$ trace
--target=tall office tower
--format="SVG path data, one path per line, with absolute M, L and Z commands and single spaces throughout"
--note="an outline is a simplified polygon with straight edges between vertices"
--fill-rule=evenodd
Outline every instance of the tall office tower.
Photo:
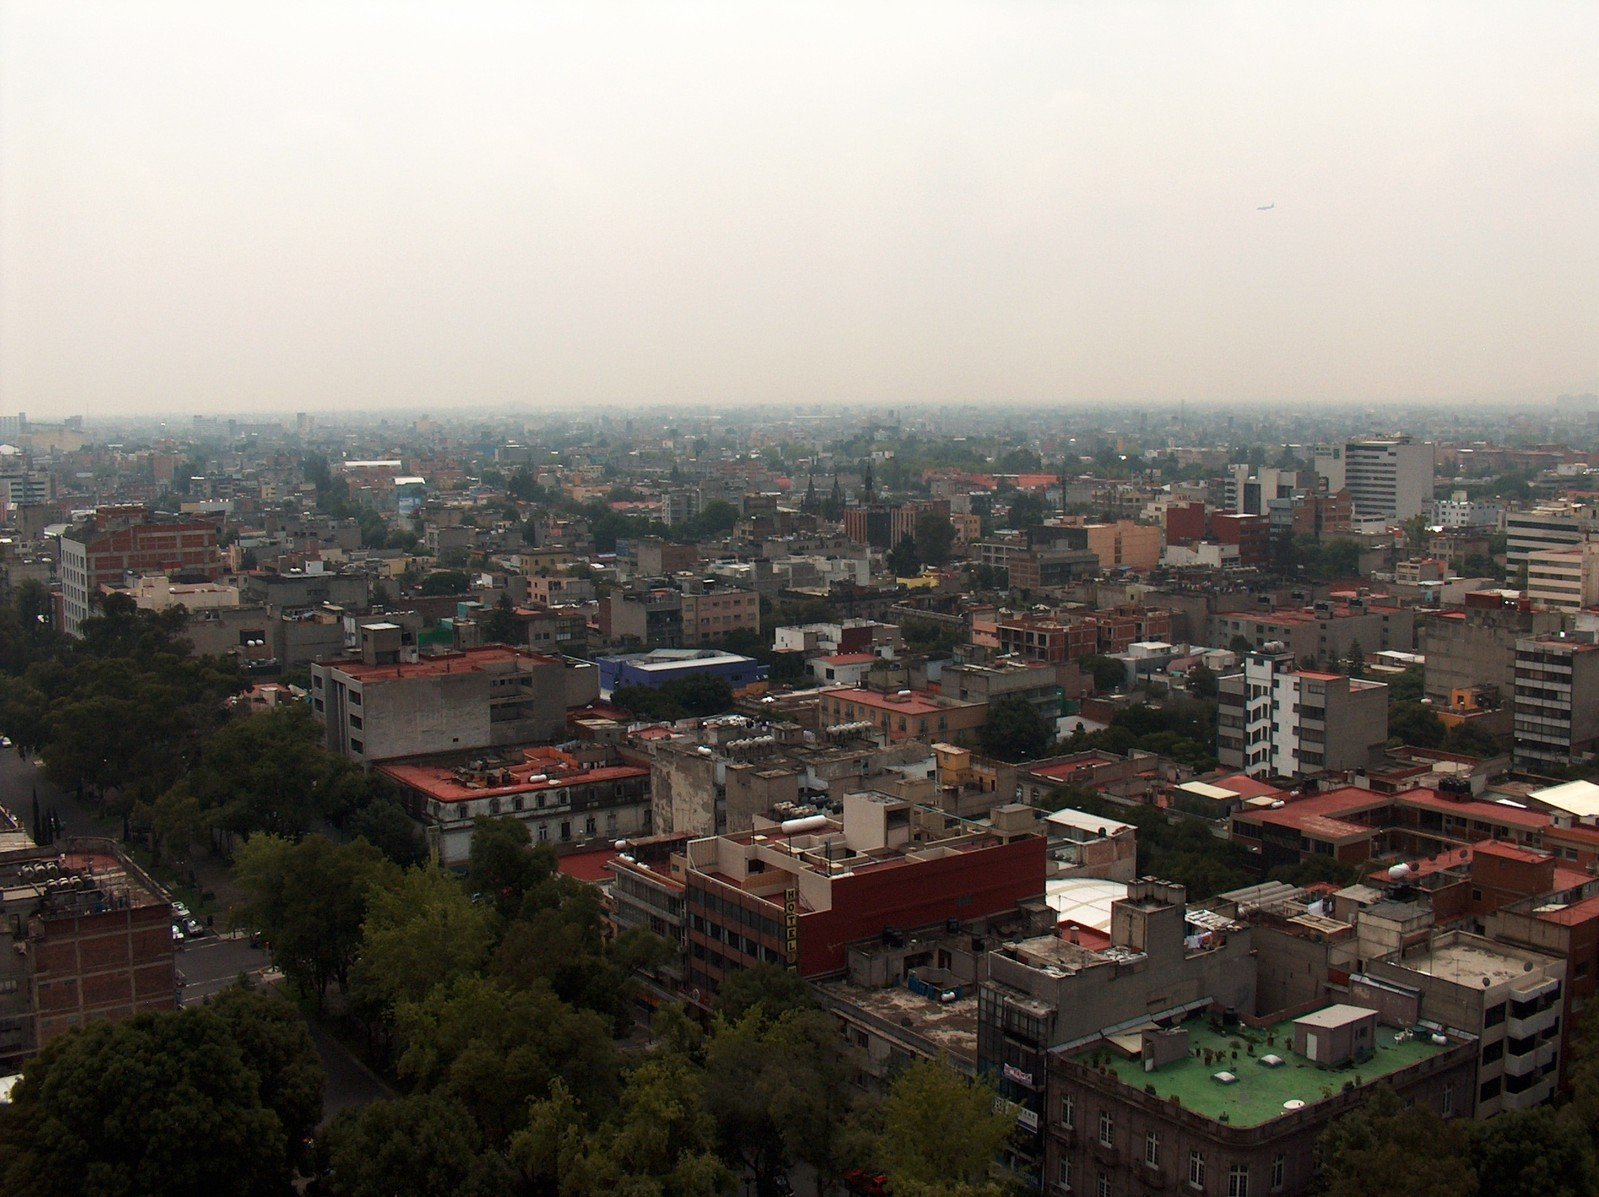
M 1402 521 L 1424 512 L 1431 513 L 1434 484 L 1434 445 L 1429 442 L 1413 442 L 1409 436 L 1350 441 L 1345 447 L 1344 472 L 1356 519 Z

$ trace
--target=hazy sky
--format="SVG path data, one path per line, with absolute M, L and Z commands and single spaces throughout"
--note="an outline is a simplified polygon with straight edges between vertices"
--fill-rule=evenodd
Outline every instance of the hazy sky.
M 1372 401 L 1592 389 L 1599 374 L 1599 3 L 1067 3 L 488 3 L 0 0 L 0 412 L 39 415 L 516 403 L 1037 400 Z

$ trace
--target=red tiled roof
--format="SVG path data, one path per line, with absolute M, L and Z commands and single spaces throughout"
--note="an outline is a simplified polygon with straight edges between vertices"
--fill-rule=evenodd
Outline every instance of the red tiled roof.
M 982 704 L 949 700 L 943 703 L 933 702 L 925 692 L 915 692 L 904 698 L 875 691 L 856 688 L 836 688 L 822 691 L 822 696 L 855 703 L 862 706 L 885 712 L 919 716 L 937 713 L 955 708 L 978 706 Z
M 605 848 L 567 854 L 559 857 L 558 870 L 562 874 L 587 883 L 607 882 L 612 878 L 608 867 L 621 853 L 613 848 Z
M 633 780 L 650 776 L 647 768 L 631 765 L 607 765 L 586 769 L 573 757 L 553 749 L 524 749 L 525 760 L 518 764 L 482 771 L 484 777 L 506 778 L 500 784 L 469 786 L 450 768 L 424 763 L 379 764 L 373 767 L 393 780 L 438 801 L 449 803 L 469 801 L 474 799 L 543 791 L 610 781 Z
M 531 665 L 561 665 L 559 658 L 500 646 L 483 646 L 442 654 L 423 656 L 417 661 L 394 664 L 371 665 L 359 660 L 333 660 L 323 663 L 364 684 L 438 676 L 454 673 L 472 673 L 491 665 L 519 659 Z
M 1401 792 L 1392 797 L 1397 802 L 1489 822 L 1496 822 L 1528 829 L 1542 829 L 1551 825 L 1550 816 L 1499 803 L 1476 801 L 1457 802 L 1441 796 L 1434 790 L 1419 788 Z
M 1217 779 L 1208 783 L 1230 791 L 1244 799 L 1262 797 L 1285 798 L 1287 792 L 1243 773 L 1239 773 Z
M 1568 905 L 1562 910 L 1540 913 L 1537 917 L 1545 921 L 1561 925 L 1572 926 L 1587 922 L 1599 917 L 1599 895 Z
M 1489 856 L 1526 863 L 1539 863 L 1551 859 L 1551 854 L 1501 841 L 1485 840 L 1473 846 L 1477 856 Z

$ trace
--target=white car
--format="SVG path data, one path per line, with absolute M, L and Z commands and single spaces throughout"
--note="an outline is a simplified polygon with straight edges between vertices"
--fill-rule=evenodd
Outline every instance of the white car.
M 172 938 L 175 943 L 180 943 L 185 941 L 186 937 L 184 930 L 178 923 L 172 923 Z

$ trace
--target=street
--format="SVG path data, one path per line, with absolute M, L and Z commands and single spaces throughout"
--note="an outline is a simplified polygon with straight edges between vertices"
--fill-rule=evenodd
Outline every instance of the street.
M 241 974 L 249 974 L 257 984 L 272 985 L 281 979 L 265 950 L 251 946 L 248 936 L 209 935 L 175 944 L 175 966 L 184 981 L 177 997 L 181 1006 L 196 1006 L 235 983 Z M 95 820 L 85 803 L 47 780 L 35 757 L 24 761 L 13 748 L 0 748 L 0 802 L 32 832 L 33 794 L 37 792 L 42 813 L 55 812 L 66 835 L 120 835 L 120 823 Z M 307 1024 L 327 1075 L 325 1095 L 325 1121 L 341 1111 L 395 1096 L 394 1092 L 327 1031 L 310 1020 Z M 220 864 L 207 860 L 201 862 L 202 874 L 226 873 Z M 227 888 L 221 876 L 204 876 L 205 883 L 211 888 Z M 222 914 L 216 918 L 221 931 Z
M 49 813 L 52 809 L 60 819 L 66 835 L 93 835 L 116 834 L 120 831 L 97 826 L 83 805 L 79 804 L 73 795 L 63 791 L 47 780 L 35 757 L 24 761 L 13 747 L 0 749 L 0 802 L 32 832 L 32 798 L 36 788 L 42 812 Z
M 258 983 L 273 986 L 281 979 L 265 950 L 251 947 L 248 938 L 223 938 L 209 936 L 177 946 L 177 968 L 187 981 L 179 993 L 180 1004 L 187 1006 L 202 1005 L 206 999 L 235 983 L 241 973 L 249 973 Z M 390 1088 L 324 1028 L 311 1019 L 306 1022 L 327 1077 L 324 1098 L 324 1124 L 341 1111 L 397 1096 Z
M 186 982 L 179 994 L 179 1004 L 186 1006 L 201 1004 L 204 1000 L 234 983 L 241 974 L 248 973 L 258 982 L 275 978 L 277 974 L 266 975 L 271 966 L 269 955 L 265 950 L 251 947 L 248 938 L 226 938 L 211 935 L 176 945 L 176 967 Z

